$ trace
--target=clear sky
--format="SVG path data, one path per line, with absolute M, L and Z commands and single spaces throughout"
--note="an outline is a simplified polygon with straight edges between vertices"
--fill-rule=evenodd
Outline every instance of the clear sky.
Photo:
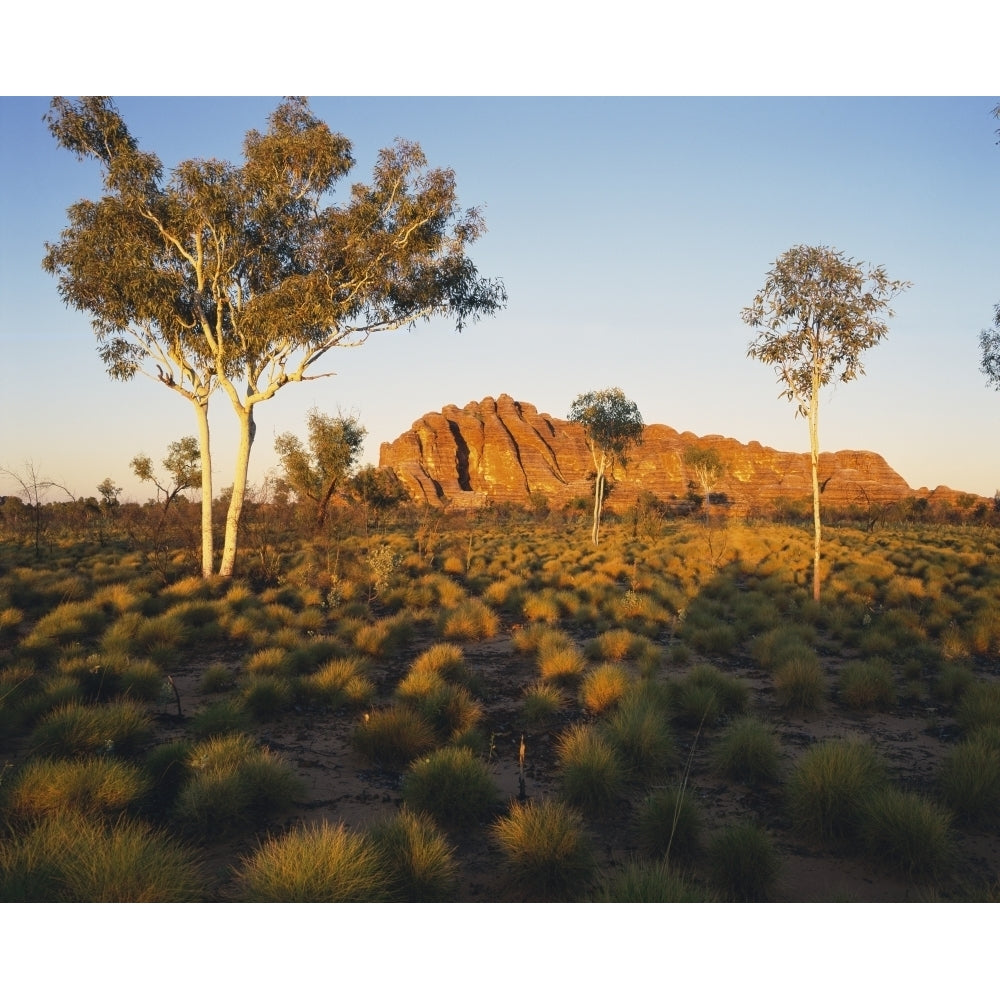
M 330 379 L 287 387 L 257 410 L 258 434 L 250 476 L 258 481 L 276 465 L 272 439 L 286 430 L 302 435 L 308 408 L 355 413 L 368 430 L 365 460 L 377 463 L 379 443 L 396 438 L 425 412 L 505 393 L 562 418 L 579 392 L 616 385 L 637 403 L 646 421 L 800 452 L 808 449 L 806 425 L 781 398 L 773 371 L 745 356 L 752 333 L 739 319 L 778 254 L 798 243 L 828 244 L 914 284 L 897 299 L 888 339 L 865 356 L 866 377 L 823 393 L 820 448 L 877 450 L 913 487 L 942 485 L 990 496 L 1000 487 L 1000 395 L 987 388 L 979 367 L 978 336 L 1000 298 L 998 255 L 1000 154 L 992 111 L 1000 97 L 649 97 L 312 98 L 312 109 L 353 141 L 357 179 L 368 177 L 375 152 L 400 136 L 420 142 L 431 164 L 455 168 L 462 206 L 481 205 L 490 231 L 471 251 L 482 274 L 503 277 L 510 299 L 506 312 L 457 333 L 444 321 L 374 337 L 362 348 L 333 352 Z M 151 381 L 110 382 L 99 359 L 88 317 L 66 309 L 40 264 L 46 240 L 57 240 L 72 201 L 101 194 L 98 170 L 57 148 L 42 120 L 48 97 L 0 98 L 0 334 L 4 371 L 0 408 L 0 465 L 22 470 L 27 460 L 78 495 L 91 495 L 108 475 L 133 499 L 150 495 L 129 470 L 129 459 L 143 451 L 159 463 L 171 441 L 197 432 L 189 403 Z M 167 169 L 189 156 L 238 159 L 245 130 L 263 127 L 278 98 L 118 98 L 118 106 L 143 148 L 157 152 Z M 236 424 L 221 393 L 211 408 L 217 489 L 231 482 Z

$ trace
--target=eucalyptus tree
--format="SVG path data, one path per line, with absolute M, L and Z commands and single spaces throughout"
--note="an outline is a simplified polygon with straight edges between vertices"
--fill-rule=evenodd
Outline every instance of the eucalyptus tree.
M 567 419 L 582 426 L 595 468 L 595 493 L 592 532 L 592 541 L 595 546 L 599 544 L 600 522 L 606 488 L 606 476 L 614 471 L 616 465 L 626 466 L 630 448 L 640 444 L 645 426 L 637 405 L 626 397 L 619 387 L 596 391 L 591 391 L 578 396 L 573 402 Z
M 190 401 L 197 415 L 202 475 L 202 570 L 213 573 L 212 474 L 208 412 L 211 395 L 221 388 L 237 417 L 240 433 L 219 574 L 232 575 L 255 428 L 255 408 L 289 384 L 332 375 L 313 369 L 333 348 L 362 345 L 372 333 L 397 329 L 438 315 L 452 318 L 458 328 L 506 306 L 506 291 L 500 280 L 481 277 L 466 251 L 486 230 L 479 209 L 459 210 L 453 171 L 429 167 L 419 144 L 401 140 L 378 154 L 370 183 L 355 183 L 344 203 L 334 201 L 335 190 L 354 167 L 351 142 L 313 114 L 306 99 L 286 99 L 270 114 L 266 132 L 247 131 L 240 165 L 217 159 L 191 159 L 178 164 L 165 180 L 160 158 L 142 150 L 110 98 L 54 99 L 46 120 L 58 146 L 102 166 L 104 197 L 74 203 L 58 243 L 47 244 L 43 266 L 56 277 L 65 303 L 90 314 L 102 359 L 111 378 L 128 381 L 141 372 Z
M 359 459 L 367 431 L 355 417 L 340 415 L 333 417 L 313 408 L 307 414 L 308 443 L 304 444 L 292 433 L 280 434 L 275 441 L 275 450 L 281 462 L 285 482 L 301 501 L 307 501 L 314 508 L 316 528 L 322 528 L 326 521 L 331 501 L 339 489 L 345 485 Z
M 185 436 L 177 441 L 171 442 L 168 447 L 167 455 L 162 464 L 170 475 L 169 481 L 162 483 L 154 472 L 152 460 L 146 455 L 141 453 L 131 460 L 130 467 L 141 481 L 153 483 L 157 490 L 157 498 L 162 494 L 164 502 L 158 525 L 162 527 L 171 504 L 181 493 L 187 490 L 197 488 L 202 479 L 202 471 L 198 441 L 194 436 Z
M 847 383 L 864 374 L 861 355 L 887 337 L 887 318 L 894 316 L 889 302 L 911 283 L 889 279 L 884 268 L 860 263 L 829 247 L 798 245 L 786 251 L 775 261 L 753 303 L 741 311 L 741 319 L 758 332 L 746 354 L 773 367 L 784 387 L 780 395 L 796 404 L 797 414 L 807 418 L 810 443 L 814 530 L 813 597 L 820 599 L 821 521 L 819 471 L 819 407 L 821 390 L 835 379 Z
M 712 491 L 725 471 L 725 465 L 715 449 L 696 445 L 691 445 L 684 450 L 682 457 L 684 464 L 690 469 L 701 489 L 704 500 L 705 514 L 707 520 L 709 516 Z

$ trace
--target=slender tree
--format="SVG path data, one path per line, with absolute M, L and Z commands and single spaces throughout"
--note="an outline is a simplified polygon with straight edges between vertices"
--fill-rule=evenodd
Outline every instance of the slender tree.
M 304 445 L 293 433 L 280 434 L 275 441 L 275 450 L 280 459 L 286 484 L 301 500 L 309 502 L 314 508 L 316 528 L 322 528 L 326 521 L 332 498 L 345 484 L 360 456 L 366 434 L 365 428 L 352 416 L 329 416 L 314 408 L 307 413 L 308 444 Z
M 835 379 L 846 383 L 865 373 L 860 356 L 887 336 L 891 300 L 911 283 L 890 280 L 883 268 L 862 264 L 829 247 L 799 245 L 788 250 L 775 261 L 753 303 L 741 311 L 742 320 L 759 333 L 749 346 L 748 356 L 774 367 L 784 388 L 781 395 L 796 404 L 798 414 L 807 418 L 810 440 L 814 530 L 813 598 L 820 600 L 821 515 L 819 473 L 819 407 L 821 390 Z
M 641 443 L 644 426 L 643 420 L 636 404 L 627 398 L 619 387 L 588 392 L 577 397 L 571 405 L 568 419 L 582 426 L 595 468 L 595 494 L 592 531 L 592 541 L 595 546 L 599 544 L 600 522 L 606 488 L 606 476 L 614 471 L 616 465 L 625 466 L 631 447 Z
M 127 380 L 142 372 L 189 400 L 197 414 L 201 458 L 203 573 L 213 573 L 212 482 L 208 412 L 211 394 L 221 387 L 238 419 L 240 436 L 219 573 L 233 573 L 255 424 L 255 408 L 288 384 L 332 375 L 312 370 L 332 348 L 361 345 L 372 333 L 396 329 L 436 316 L 452 317 L 457 327 L 503 308 L 507 298 L 502 282 L 481 277 L 465 252 L 486 230 L 479 210 L 459 210 L 453 171 L 428 167 L 419 145 L 401 140 L 378 154 L 371 184 L 356 183 L 344 204 L 332 202 L 336 187 L 354 167 L 350 141 L 316 118 L 305 99 L 286 99 L 270 116 L 266 133 L 247 132 L 241 166 L 215 159 L 193 159 L 178 164 L 165 181 L 159 157 L 141 151 L 114 104 L 108 98 L 55 99 L 46 118 L 59 146 L 102 166 L 105 195 L 98 201 L 81 200 L 68 208 L 69 224 L 56 244 L 48 244 L 43 266 L 57 277 L 66 304 L 90 314 L 102 359 L 111 378 Z
M 169 444 L 167 456 L 161 463 L 170 475 L 169 481 L 165 483 L 159 480 L 153 470 L 153 464 L 150 458 L 144 454 L 137 455 L 130 461 L 130 466 L 138 478 L 144 482 L 151 482 L 156 486 L 158 499 L 162 493 L 164 502 L 157 528 L 162 528 L 171 503 L 184 491 L 197 488 L 202 479 L 202 472 L 198 440 L 192 436 L 187 436 Z
M 725 466 L 715 449 L 692 445 L 685 449 L 682 457 L 685 465 L 690 469 L 701 489 L 704 500 L 704 505 L 706 520 L 710 517 L 711 493 L 725 471 Z

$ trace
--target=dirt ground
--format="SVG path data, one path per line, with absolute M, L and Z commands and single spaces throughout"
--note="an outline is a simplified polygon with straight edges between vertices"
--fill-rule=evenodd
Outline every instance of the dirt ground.
M 776 902 L 902 902 L 946 899 L 935 886 L 901 881 L 855 857 L 820 849 L 795 835 L 786 817 L 779 788 L 756 790 L 719 777 L 708 768 L 706 748 L 711 736 L 675 729 L 681 760 L 691 760 L 689 787 L 705 814 L 705 839 L 715 830 L 750 817 L 767 828 L 779 852 L 781 863 Z M 296 710 L 256 729 L 255 736 L 291 764 L 307 790 L 292 812 L 273 829 L 326 820 L 360 829 L 401 805 L 401 775 L 374 768 L 351 748 L 350 736 L 362 713 Z M 771 720 L 779 736 L 785 775 L 801 752 L 817 740 L 853 735 L 871 739 L 897 781 L 910 790 L 929 793 L 937 764 L 957 738 L 957 731 L 929 708 L 900 706 L 890 711 L 851 713 L 833 705 L 810 715 L 782 715 L 775 706 L 769 677 L 751 662 L 727 659 L 716 664 L 746 680 L 752 688 L 751 708 Z M 494 639 L 465 645 L 465 660 L 484 685 L 482 730 L 490 736 L 489 766 L 506 801 L 519 796 L 518 755 L 522 734 L 526 745 L 525 793 L 530 800 L 556 795 L 553 742 L 558 730 L 583 716 L 575 705 L 543 726 L 524 730 L 518 716 L 522 690 L 538 678 L 533 659 L 516 653 L 508 633 Z M 504 902 L 497 855 L 485 824 L 455 843 L 461 867 L 460 902 Z M 950 884 L 995 885 L 1000 877 L 1000 837 L 955 832 L 957 858 Z M 647 788 L 622 803 L 619 814 L 589 827 L 606 871 L 640 853 L 633 815 Z M 259 835 L 215 847 L 211 856 L 212 874 L 222 899 L 232 865 L 257 846 Z M 200 696 L 196 688 L 205 665 L 195 663 L 172 672 L 186 718 L 222 695 Z M 418 652 L 435 640 L 429 635 L 399 659 L 375 666 L 371 675 L 385 701 Z M 164 714 L 159 736 L 175 740 L 184 724 Z M 679 781 L 677 774 L 669 774 L 664 783 Z

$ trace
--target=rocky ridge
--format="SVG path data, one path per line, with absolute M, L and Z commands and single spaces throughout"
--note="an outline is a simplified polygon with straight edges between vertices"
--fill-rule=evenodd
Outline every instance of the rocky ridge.
M 395 441 L 381 444 L 379 467 L 392 469 L 415 501 L 440 506 L 476 508 L 490 501 L 527 505 L 542 497 L 553 508 L 592 494 L 593 463 L 581 426 L 537 411 L 534 406 L 503 394 L 459 407 L 450 404 L 437 413 L 427 413 Z M 745 513 L 770 508 L 777 501 L 811 498 L 809 454 L 781 452 L 755 441 L 744 443 L 717 434 L 701 437 L 660 424 L 646 426 L 642 445 L 633 451 L 625 468 L 616 468 L 607 507 L 624 509 L 646 490 L 666 502 L 683 500 L 695 475 L 684 464 L 683 453 L 691 446 L 715 449 L 726 470 L 712 492 L 725 495 L 731 512 Z M 865 451 L 840 451 L 819 456 L 824 505 L 888 503 L 919 494 L 876 453 Z

